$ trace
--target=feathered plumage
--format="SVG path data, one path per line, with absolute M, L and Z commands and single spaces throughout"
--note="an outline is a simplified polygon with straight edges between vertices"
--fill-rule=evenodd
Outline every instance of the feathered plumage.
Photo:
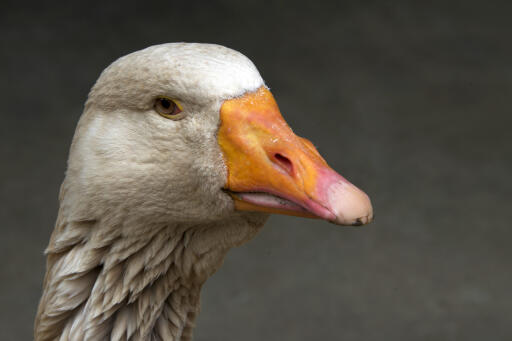
M 61 188 L 58 219 L 47 250 L 47 271 L 35 324 L 35 340 L 190 340 L 195 317 L 198 313 L 201 286 L 220 266 L 228 250 L 251 239 L 263 225 L 267 217 L 264 206 L 269 203 L 269 209 L 296 210 L 288 213 L 316 215 L 340 223 L 365 223 L 372 219 L 371 207 L 365 195 L 326 167 L 314 148 L 293 135 L 275 137 L 293 146 L 301 156 L 300 162 L 288 156 L 286 150 L 265 159 L 280 176 L 306 183 L 305 176 L 313 171 L 304 158 L 309 157 L 323 175 L 313 193 L 303 184 L 308 199 L 295 199 L 287 192 L 277 199 L 279 188 L 266 190 L 264 184 L 254 190 L 264 195 L 267 201 L 250 204 L 252 190 L 246 194 L 248 208 L 239 206 L 245 196 L 233 192 L 232 170 L 228 147 L 219 142 L 219 127 L 227 124 L 221 117 L 225 103 L 259 91 L 268 97 L 263 81 L 253 64 L 240 53 L 217 45 L 180 43 L 155 46 L 120 58 L 104 71 L 90 93 L 72 143 L 66 176 Z M 181 102 L 186 118 L 178 120 L 167 119 L 154 112 L 154 101 L 160 95 Z M 335 201 L 344 196 L 346 200 L 336 207 Z M 260 99 L 251 95 L 248 105 Z M 246 155 L 259 154 L 254 148 Z M 254 179 L 248 184 L 256 186 Z

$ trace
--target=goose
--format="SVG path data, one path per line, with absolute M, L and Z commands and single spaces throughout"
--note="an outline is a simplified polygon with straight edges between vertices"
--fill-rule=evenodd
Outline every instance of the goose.
M 46 250 L 47 267 L 34 328 L 34 340 L 191 340 L 194 321 L 199 311 L 201 286 L 220 267 L 229 249 L 247 242 L 255 236 L 272 213 L 322 219 L 338 225 L 363 225 L 373 219 L 372 205 L 367 195 L 329 167 L 310 141 L 294 134 L 283 118 L 274 98 L 253 63 L 241 53 L 219 45 L 192 43 L 170 43 L 150 47 L 119 58 L 103 71 L 89 93 L 70 148 L 67 169 L 59 194 L 60 204 L 56 223 Z

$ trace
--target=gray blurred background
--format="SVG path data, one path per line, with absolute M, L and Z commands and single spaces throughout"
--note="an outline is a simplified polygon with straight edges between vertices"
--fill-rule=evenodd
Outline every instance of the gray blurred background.
M 312 140 L 333 168 L 369 193 L 376 212 L 376 223 L 360 228 L 343 228 L 319 221 L 274 215 L 260 235 L 248 244 L 230 252 L 222 269 L 205 284 L 200 314 L 194 340 L 512 340 L 512 252 L 511 245 L 512 145 L 511 130 L 512 88 L 512 7 L 505 2 L 464 2 L 264 1 L 182 1 L 102 3 L 98 2 L 50 4 L 4 1 L 0 5 L 0 94 L 1 98 L 0 143 L 0 320 L 1 340 L 29 340 L 45 267 L 43 252 L 56 219 L 58 190 L 64 174 L 69 145 L 88 91 L 104 67 L 120 56 L 156 43 L 179 41 L 214 42 L 239 50 L 254 61 L 276 98 L 285 117 L 297 133 Z

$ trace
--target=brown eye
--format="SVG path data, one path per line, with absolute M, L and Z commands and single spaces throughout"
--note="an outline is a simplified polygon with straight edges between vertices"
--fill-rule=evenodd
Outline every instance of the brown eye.
M 177 102 L 165 97 L 161 97 L 156 99 L 154 107 L 157 112 L 162 116 L 166 118 L 175 119 L 179 119 L 183 117 L 179 114 L 182 112 L 181 106 Z

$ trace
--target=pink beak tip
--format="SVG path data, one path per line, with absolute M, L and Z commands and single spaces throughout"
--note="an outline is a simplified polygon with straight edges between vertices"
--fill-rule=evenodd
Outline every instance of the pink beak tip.
M 329 185 L 327 192 L 327 196 L 329 207 L 336 217 L 332 222 L 336 224 L 358 226 L 370 223 L 374 218 L 372 205 L 368 195 L 352 184 L 347 181 L 339 181 Z

